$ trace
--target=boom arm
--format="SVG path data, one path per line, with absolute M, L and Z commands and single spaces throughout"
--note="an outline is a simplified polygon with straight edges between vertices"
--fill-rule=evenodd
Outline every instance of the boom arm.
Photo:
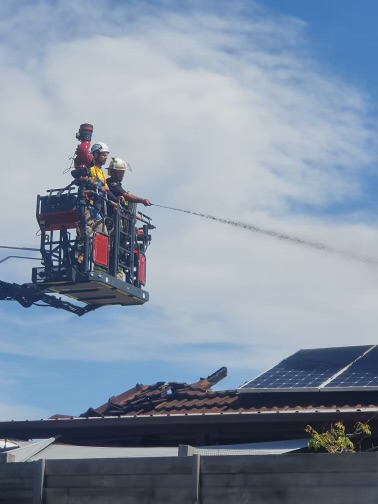
M 0 300 L 14 300 L 26 308 L 36 304 L 39 300 L 46 304 L 41 306 L 50 306 L 59 309 L 63 309 L 79 316 L 81 316 L 89 312 L 101 307 L 101 305 L 89 304 L 83 307 L 77 306 L 47 293 L 49 291 L 41 291 L 36 284 L 28 283 L 24 284 L 8 283 L 0 280 Z

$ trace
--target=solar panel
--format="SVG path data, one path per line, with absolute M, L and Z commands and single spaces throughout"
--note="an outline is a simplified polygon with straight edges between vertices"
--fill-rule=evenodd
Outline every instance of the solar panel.
M 371 387 L 378 387 L 378 347 L 376 346 L 363 355 L 353 363 L 344 371 L 331 380 L 325 387 L 326 389 L 347 387 L 348 388 L 356 388 L 360 387 L 364 388 Z
M 239 387 L 239 390 L 246 389 L 262 390 L 285 389 L 319 388 L 325 382 L 331 379 L 332 377 L 354 361 L 372 347 L 372 345 L 366 345 L 364 346 L 358 346 L 301 350 L 290 356 L 282 361 L 277 365 L 256 378 Z

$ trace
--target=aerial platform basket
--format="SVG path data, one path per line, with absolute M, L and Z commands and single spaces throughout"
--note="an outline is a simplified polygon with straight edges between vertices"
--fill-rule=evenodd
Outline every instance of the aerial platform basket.
M 143 289 L 146 281 L 146 250 L 151 241 L 150 230 L 154 228 L 149 217 L 136 211 L 136 205 L 130 205 L 125 209 L 119 204 L 112 212 L 111 216 L 102 215 L 102 229 L 89 237 L 83 232 L 77 235 L 79 229 L 85 229 L 85 210 L 87 203 L 85 195 L 85 184 L 70 185 L 63 189 L 52 189 L 47 191 L 47 196 L 37 196 L 36 216 L 40 229 L 40 250 L 42 258 L 42 266 L 32 269 L 32 284 L 13 285 L 2 282 L 0 299 L 15 299 L 25 306 L 29 306 L 39 300 L 49 305 L 67 310 L 80 316 L 102 306 L 117 305 L 126 306 L 141 305 L 149 301 L 149 293 Z M 56 296 L 65 296 L 85 306 L 77 306 Z
M 126 282 L 118 279 L 104 272 L 96 271 L 91 271 L 86 274 L 81 274 L 74 268 L 69 268 L 52 273 L 49 278 L 44 278 L 44 268 L 34 268 L 32 282 L 37 285 L 48 291 L 65 296 L 82 303 L 100 306 L 111 305 L 120 305 L 124 306 L 141 305 L 149 300 L 149 296 L 148 292 Z

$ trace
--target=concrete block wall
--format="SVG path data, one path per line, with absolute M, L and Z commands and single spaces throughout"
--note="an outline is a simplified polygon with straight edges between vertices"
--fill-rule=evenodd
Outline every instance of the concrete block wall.
M 41 460 L 36 462 L 14 463 L 0 463 L 0 504 L 185 504 L 334 504 L 378 504 L 378 457 L 376 453 L 358 453 L 354 454 L 295 454 L 277 455 L 199 456 L 148 458 L 63 460 Z

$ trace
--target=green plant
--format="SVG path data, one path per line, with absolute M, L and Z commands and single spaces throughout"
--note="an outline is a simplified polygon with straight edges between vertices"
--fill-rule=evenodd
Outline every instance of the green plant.
M 354 427 L 354 431 L 350 434 L 346 434 L 345 427 L 341 421 L 331 425 L 329 430 L 323 433 L 319 433 L 308 424 L 304 430 L 312 436 L 308 443 L 308 448 L 312 451 L 325 451 L 329 453 L 354 452 L 356 451 L 356 444 L 360 445 L 362 440 L 366 437 L 371 435 L 371 431 L 369 425 L 361 422 L 357 422 Z M 355 443 L 350 439 L 356 439 Z

